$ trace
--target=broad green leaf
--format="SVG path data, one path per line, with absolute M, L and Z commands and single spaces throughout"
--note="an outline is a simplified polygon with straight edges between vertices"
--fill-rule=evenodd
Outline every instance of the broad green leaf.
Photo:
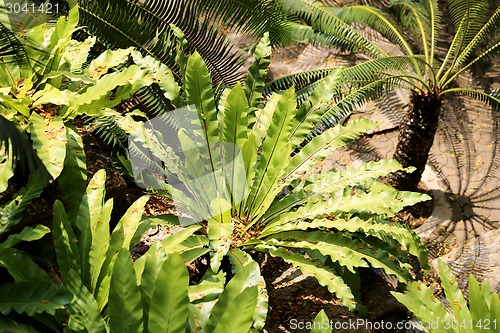
M 153 290 L 151 301 L 153 306 L 149 307 L 148 330 L 151 332 L 164 332 L 181 333 L 185 332 L 186 323 L 189 312 L 188 308 L 189 302 L 188 291 L 189 279 L 189 275 L 186 267 L 179 255 L 174 253 L 167 258 L 163 264 L 157 278 L 156 283 L 152 286 Z
M 139 288 L 136 284 L 136 278 L 132 262 L 129 251 L 124 247 L 119 253 L 114 264 L 112 272 L 109 294 L 109 302 L 107 307 L 109 315 L 109 326 L 111 332 L 142 332 L 143 328 L 142 323 L 143 311 L 141 301 L 141 293 Z
M 218 271 L 220 265 L 223 258 L 228 252 L 231 245 L 232 238 L 232 234 L 234 229 L 234 222 L 231 221 L 226 223 L 222 223 L 212 218 L 208 220 L 208 237 L 210 242 L 211 256 L 211 267 L 213 271 Z
M 266 202 L 266 198 L 275 196 L 280 189 L 278 185 L 283 172 L 289 161 L 289 156 L 291 152 L 291 145 L 288 139 L 291 129 L 296 104 L 293 87 L 286 91 L 278 102 L 265 138 L 262 145 L 262 154 L 256 168 L 256 174 L 249 197 L 250 212 L 250 216 L 257 216 L 263 214 L 267 209 L 270 202 Z
M 265 281 L 263 277 L 260 273 L 260 267 L 256 266 L 252 275 L 247 282 L 256 283 L 258 288 L 258 295 L 253 316 L 253 327 L 258 330 L 262 330 L 264 327 L 266 322 L 268 310 L 268 294 Z M 250 263 L 254 261 L 252 257 L 247 253 L 243 251 L 238 248 L 234 248 L 229 254 L 229 258 L 234 269 L 238 270 Z
M 80 262 L 82 280 L 85 286 L 90 286 L 90 252 L 93 240 L 92 231 L 92 226 L 98 225 L 101 214 L 101 210 L 104 205 L 105 184 L 106 176 L 105 170 L 102 169 L 97 171 L 90 181 L 87 187 L 86 194 L 82 199 L 76 221 L 76 225 L 78 229 L 77 237 L 81 263 Z
M 58 183 L 61 188 L 62 198 L 66 205 L 68 215 L 71 220 L 75 221 L 87 185 L 87 175 L 85 153 L 82 139 L 75 127 L 69 123 L 66 127 L 68 143 L 67 143 L 66 156 L 64 162 L 64 167 L 58 179 Z
M 25 313 L 31 316 L 37 313 L 46 312 L 53 315 L 57 309 L 62 309 L 72 300 L 72 295 L 66 289 L 49 282 L 38 282 L 28 281 L 30 282 L 6 283 L 0 286 L 0 312 L 5 315 L 14 311 L 21 314 Z
M 21 242 L 26 241 L 31 241 L 40 239 L 46 234 L 50 232 L 50 229 L 47 227 L 42 225 L 38 225 L 34 228 L 30 227 L 26 227 L 18 234 L 13 234 L 9 235 L 7 239 L 4 242 L 0 243 L 0 254 L 6 249 L 10 248 Z
M 106 254 L 109 247 L 110 237 L 109 225 L 113 206 L 113 199 L 110 199 L 102 206 L 100 215 L 98 219 L 94 221 L 91 220 L 90 226 L 92 233 L 92 242 L 89 255 L 90 273 L 90 280 L 89 289 L 96 297 L 98 293 L 99 278 L 102 267 L 106 259 Z
M 243 301 L 248 302 L 243 309 L 248 312 L 247 304 L 252 302 L 252 312 L 243 314 L 244 319 L 250 321 L 250 326 L 253 319 L 253 314 L 258 294 L 257 287 L 258 279 L 254 279 L 256 270 L 257 262 L 251 262 L 239 269 L 226 286 L 226 287 L 219 297 L 219 301 L 215 305 L 212 310 L 210 317 L 205 327 L 205 332 L 210 333 L 220 332 L 216 328 L 221 322 L 221 318 L 229 311 L 234 314 L 231 310 L 235 308 L 234 305 L 237 300 L 239 295 L 245 292 L 245 297 L 240 300 Z M 249 292 L 244 291 L 249 289 L 254 290 Z M 245 325 L 242 322 L 241 325 Z
M 39 282 L 52 282 L 52 281 L 48 274 L 35 263 L 32 258 L 18 250 L 10 248 L 1 252 L 0 255 L 0 266 L 5 268 L 13 278 L 15 282 L 22 282 L 26 281 Z
M 13 164 L 13 160 L 12 151 L 10 150 L 8 155 L 5 154 L 5 148 L 0 146 L 0 193 L 4 192 L 7 188 L 9 179 L 14 175 Z
M 217 113 L 210 75 L 208 69 L 200 55 L 196 51 L 188 59 L 185 75 L 185 84 L 184 88 L 186 92 L 186 97 L 187 105 L 194 105 L 199 115 L 203 125 L 207 140 L 210 144 L 218 141 L 218 130 Z
M 125 63 L 129 58 L 132 52 L 133 52 L 133 48 L 126 48 L 128 49 L 107 50 L 101 54 L 100 54 L 98 58 L 94 59 L 84 71 L 87 76 L 97 81 L 101 76 L 106 74 L 110 68 L 113 68 Z
M 324 310 L 321 310 L 316 316 L 313 322 L 313 329 L 312 327 L 311 333 L 331 333 L 332 331 L 331 324 L 330 326 L 330 321 Z
M 66 154 L 66 145 L 67 141 L 65 125 L 60 117 L 56 117 L 44 119 L 35 112 L 33 112 L 30 117 L 31 123 L 31 128 L 30 126 L 33 142 L 33 147 L 35 148 L 40 159 L 50 174 L 55 180 L 59 175 L 64 167 L 64 162 Z
M 96 289 L 98 292 L 96 298 L 97 301 L 101 310 L 104 308 L 107 303 L 109 292 L 110 280 L 111 276 L 107 273 L 113 270 L 114 261 L 116 260 L 116 256 L 121 249 L 129 249 L 135 244 L 132 244 L 132 239 L 138 230 L 142 215 L 144 211 L 144 207 L 150 196 L 143 196 L 137 200 L 129 207 L 116 226 L 111 235 L 108 248 L 106 254 L 105 259 L 102 265 L 97 282 Z
M 252 325 L 254 312 L 257 302 L 258 290 L 257 286 L 254 286 L 243 289 L 233 300 L 233 304 L 237 304 L 239 306 L 229 306 L 219 319 L 217 325 L 212 332 L 224 332 L 247 333 Z
M 7 331 L 5 332 L 14 333 L 36 333 L 40 332 L 36 330 L 31 326 L 26 324 L 22 324 L 12 319 L 11 319 L 4 317 L 0 317 L 0 327 Z
M 286 262 L 300 269 L 303 274 L 309 274 L 314 275 L 320 284 L 327 287 L 329 291 L 335 294 L 349 310 L 354 310 L 356 307 L 356 302 L 351 290 L 347 284 L 329 268 L 320 266 L 323 264 L 296 253 L 292 253 L 283 248 L 279 248 L 263 245 L 259 245 L 255 248 L 268 252 L 275 257 L 281 257 Z
M 80 265 L 80 259 L 81 253 L 78 249 L 78 240 L 75 236 L 72 226 L 66 214 L 63 205 L 58 199 L 54 204 L 53 230 L 52 228 L 54 244 L 59 271 L 64 282 L 67 283 L 70 272 L 74 271 L 78 274 L 81 274 Z
M 102 333 L 107 332 L 104 320 L 100 312 L 96 301 L 91 292 L 84 286 L 80 277 L 74 270 L 71 270 L 68 275 L 68 280 L 66 284 L 67 288 L 76 296 L 68 307 L 69 316 L 68 325 L 68 329 L 75 331 Z
M 451 308 L 455 318 L 460 323 L 465 322 L 469 323 L 472 319 L 468 308 L 467 303 L 461 291 L 458 286 L 457 280 L 445 262 L 440 259 L 438 261 L 438 268 L 441 279 L 441 283 L 443 287 L 446 297 L 450 302 Z M 473 332 L 473 328 L 467 327 L 463 332 Z
M 148 331 L 149 315 L 151 307 L 157 306 L 157 302 L 152 298 L 155 284 L 156 285 L 157 278 L 159 273 L 162 268 L 163 264 L 167 258 L 167 255 L 159 242 L 155 242 L 144 256 L 137 260 L 134 266 L 137 276 L 140 276 L 140 282 L 142 297 L 142 302 L 144 322 L 144 327 L 145 331 Z

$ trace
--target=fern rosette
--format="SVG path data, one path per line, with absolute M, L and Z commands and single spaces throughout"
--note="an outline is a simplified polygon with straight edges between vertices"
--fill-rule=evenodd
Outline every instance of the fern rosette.
M 426 265 L 426 250 L 416 235 L 399 223 L 388 221 L 402 208 L 429 199 L 426 195 L 396 190 L 376 180 L 398 170 L 413 171 L 391 160 L 366 163 L 357 168 L 310 172 L 314 165 L 332 152 L 376 126 L 374 122 L 364 119 L 336 125 L 311 139 L 311 134 L 320 118 L 332 108 L 332 99 L 338 86 L 342 70 L 334 70 L 317 85 L 306 101 L 297 108 L 297 98 L 293 87 L 281 93 L 274 93 L 266 101 L 263 96 L 264 81 L 269 63 L 270 51 L 269 41 L 265 37 L 256 48 L 254 63 L 245 82 L 225 89 L 219 97 L 214 93 L 208 70 L 200 56 L 196 53 L 188 57 L 182 88 L 171 84 L 163 87 L 172 101 L 182 101 L 182 108 L 144 124 L 136 121 L 129 116 L 118 119 L 123 129 L 130 134 L 129 148 L 134 176 L 142 186 L 154 188 L 172 198 L 182 217 L 163 216 L 163 220 L 183 225 L 198 223 L 203 225 L 211 251 L 211 269 L 215 272 L 220 269 L 222 259 L 237 249 L 262 251 L 282 258 L 307 274 L 312 274 L 352 310 L 358 307 L 351 287 L 355 282 L 358 267 L 382 268 L 402 282 L 411 279 L 409 255 L 417 256 Z M 160 64 L 146 57 L 141 68 L 152 73 Z M 174 136 L 172 128 L 180 128 Z M 176 123 L 169 128 L 166 123 Z

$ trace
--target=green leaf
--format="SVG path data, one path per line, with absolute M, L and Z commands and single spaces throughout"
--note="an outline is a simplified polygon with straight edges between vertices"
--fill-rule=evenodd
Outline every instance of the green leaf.
M 329 291 L 335 294 L 349 310 L 354 310 L 356 307 L 356 302 L 351 290 L 347 284 L 332 270 L 324 266 L 322 268 L 322 263 L 305 257 L 299 254 L 290 252 L 283 248 L 278 248 L 265 245 L 257 245 L 256 249 L 270 253 L 273 257 L 279 257 L 283 258 L 285 262 L 289 263 L 294 266 L 299 268 L 303 274 L 309 274 L 314 275 L 320 284 L 327 287 Z
M 254 311 L 257 303 L 258 289 L 256 285 L 242 290 L 233 300 L 233 304 L 238 304 L 238 306 L 229 306 L 219 319 L 217 325 L 212 332 L 224 332 L 247 333 L 252 325 Z
M 457 281 L 455 277 L 444 261 L 440 259 L 438 261 L 438 267 L 442 285 L 447 299 L 450 301 L 450 305 L 455 318 L 459 323 L 466 322 L 468 323 L 472 320 L 471 315 L 467 306 L 467 303 L 460 289 L 459 289 Z M 472 332 L 473 330 L 468 326 L 464 332 Z
M 71 270 L 68 275 L 66 286 L 75 296 L 68 308 L 69 315 L 68 326 L 69 330 L 88 332 L 102 333 L 106 332 L 106 325 L 102 316 L 99 310 L 97 302 L 90 291 L 84 286 L 80 277 L 74 270 Z
M 62 309 L 72 300 L 72 295 L 66 289 L 57 286 L 49 282 L 36 282 L 28 281 L 30 282 L 7 283 L 0 286 L 0 312 L 5 315 L 15 311 L 20 314 L 27 313 L 30 317 L 37 313 L 41 313 L 46 312 L 53 315 L 57 309 Z
M 31 131 L 33 143 L 33 147 L 35 148 L 40 159 L 50 174 L 55 180 L 59 175 L 64 167 L 64 162 L 66 154 L 66 145 L 67 141 L 66 134 L 66 129 L 61 117 L 57 117 L 45 119 L 34 112 L 30 116 L 31 124 Z
M 40 331 L 35 330 L 32 326 L 23 324 L 11 319 L 3 317 L 0 317 L 0 327 L 2 327 L 6 332 L 13 333 L 36 333 Z
M 241 310 L 245 312 L 241 313 L 243 321 L 234 320 L 238 317 L 233 317 L 233 320 L 237 321 L 238 325 L 241 325 L 240 330 L 248 326 L 246 332 L 247 332 L 253 320 L 253 313 L 255 309 L 258 293 L 257 287 L 258 279 L 255 279 L 255 273 L 258 272 L 258 266 L 256 262 L 252 261 L 238 270 L 231 280 L 227 283 L 226 287 L 219 297 L 219 301 L 215 305 L 212 310 L 210 317 L 205 327 L 205 332 L 210 333 L 220 332 L 217 328 L 219 324 L 226 325 L 231 323 L 222 323 L 221 319 L 228 312 L 235 316 L 233 309 L 235 309 L 234 304 L 239 300 L 245 302 Z M 241 293 L 245 295 L 243 298 L 238 298 Z M 244 291 L 249 289 L 252 291 Z
M 67 124 L 66 127 L 68 143 L 67 141 L 66 156 L 64 162 L 64 167 L 58 179 L 58 183 L 61 188 L 61 192 L 62 198 L 67 207 L 67 213 L 71 220 L 75 221 L 87 185 L 87 177 L 86 162 L 83 142 L 81 137 L 75 127 L 71 124 Z
M 92 242 L 89 255 L 90 275 L 90 284 L 88 285 L 89 289 L 94 295 L 98 294 L 99 277 L 101 272 L 102 267 L 106 259 L 106 253 L 109 247 L 110 237 L 109 226 L 113 205 L 113 200 L 109 199 L 101 208 L 100 216 L 95 220 L 91 222 L 90 226 L 92 233 Z
M 185 78 L 186 101 L 188 105 L 194 105 L 199 115 L 208 143 L 213 143 L 218 141 L 218 128 L 217 113 L 210 75 L 208 69 L 200 55 L 196 52 L 189 57 L 186 69 Z
M 5 161 L 0 163 L 0 193 L 4 192 L 7 189 L 8 185 L 8 180 L 14 175 L 13 162 L 13 158 L 12 151 L 9 150 L 9 152 L 6 156 L 5 152 L 5 148 L 3 147 L 2 146 L 2 142 L 0 142 L 0 161 L 2 161 L 5 157 Z
M 313 322 L 313 328 L 310 333 L 331 333 L 332 331 L 330 324 L 330 321 L 324 310 L 321 310 L 316 316 Z
M 142 302 L 144 318 L 144 330 L 148 331 L 149 316 L 150 308 L 157 305 L 152 297 L 153 295 L 154 287 L 150 287 L 156 285 L 157 278 L 159 273 L 162 268 L 163 264 L 167 258 L 167 255 L 159 242 L 152 243 L 153 244 L 145 255 L 135 262 L 134 267 L 137 276 L 140 276 L 140 281 L 142 297 Z
M 270 125 L 262 145 L 262 154 L 256 168 L 256 174 L 249 197 L 250 210 L 249 215 L 255 217 L 263 214 L 270 204 L 270 200 L 265 200 L 275 197 L 280 188 L 278 185 L 283 172 L 289 161 L 288 157 L 291 152 L 291 145 L 288 139 L 290 134 L 296 103 L 294 96 L 294 89 L 292 88 L 284 93 L 282 97 L 278 102 Z
M 13 277 L 15 282 L 31 281 L 36 282 L 52 282 L 52 281 L 48 274 L 43 270 L 35 263 L 31 257 L 15 249 L 10 248 L 10 249 L 5 250 L 0 253 L 0 266 L 5 267 L 10 275 Z
M 186 323 L 189 312 L 188 308 L 189 302 L 188 291 L 189 279 L 189 275 L 186 267 L 179 255 L 174 253 L 167 258 L 163 264 L 153 288 L 153 292 L 151 301 L 153 306 L 149 307 L 148 330 L 152 332 L 164 332 L 181 333 L 185 332 Z
M 222 223 L 212 218 L 213 219 L 208 220 L 208 237 L 210 242 L 211 256 L 211 267 L 213 271 L 218 271 L 222 260 L 229 250 L 231 243 L 232 239 L 232 235 L 234 228 L 234 222 Z
M 12 200 L 2 207 L 0 209 L 0 235 L 5 233 L 13 226 L 20 222 L 23 216 L 22 214 L 24 210 L 34 199 L 39 197 L 47 183 L 41 172 L 37 171 L 29 176 L 27 187 L 21 189 L 18 194 L 14 196 Z
M 109 326 L 111 332 L 142 332 L 143 329 L 142 324 L 143 311 L 141 301 L 141 294 L 140 290 L 136 284 L 136 278 L 132 262 L 129 251 L 123 248 L 119 253 L 114 264 L 111 279 L 109 294 L 108 312 L 109 316 Z
M 90 286 L 90 252 L 92 244 L 92 231 L 91 226 L 95 226 L 99 223 L 99 219 L 101 215 L 101 208 L 103 207 L 104 203 L 105 184 L 106 176 L 105 170 L 102 169 L 97 171 L 88 184 L 86 194 L 82 199 L 76 221 L 76 225 L 79 231 L 77 234 L 80 257 L 81 274 L 84 285 Z
M 42 225 L 38 225 L 34 228 L 30 227 L 26 227 L 18 234 L 13 234 L 9 235 L 7 239 L 4 242 L 0 243 L 0 254 L 6 249 L 10 248 L 21 242 L 26 241 L 31 241 L 40 239 L 46 234 L 50 232 L 50 229 L 47 227 Z
M 262 330 L 264 327 L 266 322 L 268 311 L 268 294 L 265 281 L 263 277 L 260 273 L 260 266 L 255 266 L 254 271 L 251 278 L 247 279 L 252 283 L 256 283 L 258 288 L 258 295 L 253 316 L 253 325 L 252 327 L 258 330 Z M 229 258 L 233 267 L 237 270 L 241 269 L 246 265 L 254 261 L 252 257 L 247 253 L 243 251 L 238 248 L 234 248 L 229 254 Z
M 53 230 L 52 228 L 54 244 L 59 271 L 64 282 L 67 283 L 70 272 L 73 271 L 80 275 L 80 252 L 78 249 L 78 243 L 79 239 L 76 238 L 71 224 L 66 214 L 63 205 L 58 199 L 54 204 Z
M 264 103 L 262 95 L 265 86 L 264 82 L 267 76 L 270 63 L 272 49 L 269 40 L 269 34 L 266 32 L 257 45 L 254 51 L 254 61 L 248 70 L 248 74 L 244 83 L 244 90 L 250 109 L 249 114 L 252 119 L 255 115 L 255 110 L 264 108 Z M 254 124 L 254 120 L 249 122 Z

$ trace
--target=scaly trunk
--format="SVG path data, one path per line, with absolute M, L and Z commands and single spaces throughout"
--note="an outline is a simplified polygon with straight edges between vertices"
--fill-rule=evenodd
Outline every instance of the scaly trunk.
M 398 142 L 393 158 L 406 167 L 413 166 L 417 169 L 412 173 L 408 173 L 400 171 L 390 174 L 387 178 L 388 183 L 400 190 L 416 190 L 424 170 L 437 128 L 442 101 L 437 94 L 423 95 L 414 91 L 411 98 L 409 110 L 405 116 L 400 126 Z

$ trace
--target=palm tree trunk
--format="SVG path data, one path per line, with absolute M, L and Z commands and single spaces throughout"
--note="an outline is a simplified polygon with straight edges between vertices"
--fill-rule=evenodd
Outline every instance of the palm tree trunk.
M 437 94 L 422 94 L 417 92 L 413 92 L 410 102 L 409 110 L 405 116 L 400 126 L 398 142 L 393 158 L 406 167 L 413 166 L 417 169 L 411 174 L 400 171 L 390 174 L 387 178 L 387 182 L 394 187 L 400 190 L 410 190 L 415 191 L 421 179 L 435 135 L 437 129 L 442 100 Z

